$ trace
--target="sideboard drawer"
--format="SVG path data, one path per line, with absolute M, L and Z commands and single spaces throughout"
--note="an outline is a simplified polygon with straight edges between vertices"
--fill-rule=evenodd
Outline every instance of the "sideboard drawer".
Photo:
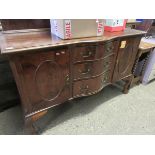
M 73 88 L 73 95 L 74 97 L 78 96 L 76 97 L 81 96 L 85 96 L 97 93 L 99 91 L 105 86 L 109 83 L 110 83 L 109 72 L 107 72 L 95 78 L 84 80 L 79 81 L 75 82 L 74 81 Z
M 109 42 L 101 43 L 97 46 L 98 45 L 82 46 L 78 46 L 74 48 L 73 53 L 73 61 L 74 63 L 78 62 L 87 61 L 99 59 L 101 59 L 105 57 L 114 53 L 114 51 L 115 41 L 111 42 L 113 41 Z
M 77 62 L 79 62 L 89 60 L 93 60 L 98 58 L 102 58 L 103 56 L 103 51 L 101 46 L 91 45 L 89 46 L 79 46 L 74 49 L 73 58 L 74 63 Z
M 109 56 L 111 57 L 108 57 L 104 59 L 96 61 L 91 62 L 87 62 L 78 64 L 75 64 L 73 70 L 73 76 L 74 80 L 82 79 L 84 78 L 88 78 L 92 77 L 97 76 L 111 69 L 111 65 L 113 60 L 113 56 Z

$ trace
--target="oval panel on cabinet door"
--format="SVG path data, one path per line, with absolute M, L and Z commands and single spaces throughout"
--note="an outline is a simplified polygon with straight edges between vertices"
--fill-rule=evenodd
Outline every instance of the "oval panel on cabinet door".
M 38 65 L 38 67 L 35 73 L 35 77 L 36 87 L 38 92 L 42 98 L 43 100 L 50 101 L 54 100 L 55 98 L 59 96 L 59 95 L 63 89 L 63 77 L 60 65 L 54 61 L 48 60 L 45 61 Z
M 18 73 L 20 74 L 20 78 L 22 95 L 25 96 L 27 95 L 27 98 L 23 100 L 23 105 L 27 107 L 26 114 L 26 115 L 40 110 L 44 108 L 47 108 L 62 103 L 70 98 L 71 94 L 70 92 L 69 61 L 69 53 L 67 49 L 60 49 L 60 50 L 40 52 L 29 54 L 22 55 L 15 58 L 14 60 L 18 69 Z
M 115 67 L 112 79 L 112 82 L 115 82 L 120 80 L 128 76 L 132 75 L 132 70 L 135 62 L 136 56 L 138 52 L 138 49 L 141 37 L 130 37 L 132 38 L 126 37 L 128 38 L 124 38 L 120 40 L 119 48 L 117 52 L 116 64 Z

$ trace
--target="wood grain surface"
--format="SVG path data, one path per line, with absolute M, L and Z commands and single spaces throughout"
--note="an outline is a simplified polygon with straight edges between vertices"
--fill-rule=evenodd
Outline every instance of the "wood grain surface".
M 40 29 L 42 30 L 36 29 L 34 30 L 28 30 L 10 31 L 4 32 L 0 34 L 0 41 L 1 53 L 3 54 L 7 54 L 17 52 L 29 51 L 30 52 L 37 49 L 48 48 L 61 46 L 68 45 L 76 44 L 81 43 L 87 43 L 102 42 L 118 38 L 119 35 L 119 39 L 120 38 L 128 36 L 144 35 L 145 33 L 146 32 L 137 30 L 129 29 L 125 29 L 125 31 L 116 32 L 110 33 L 112 32 L 104 32 L 104 35 L 100 37 L 81 38 L 79 39 L 63 40 L 61 39 L 56 36 L 52 35 L 51 34 L 50 30 L 46 30 Z

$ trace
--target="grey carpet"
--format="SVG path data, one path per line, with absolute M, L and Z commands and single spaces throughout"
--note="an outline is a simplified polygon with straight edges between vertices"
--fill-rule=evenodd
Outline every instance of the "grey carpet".
M 132 88 L 128 94 L 122 94 L 120 90 L 114 86 L 109 86 L 103 89 L 102 91 L 95 95 L 74 100 L 61 105 L 49 110 L 46 116 L 45 116 L 36 123 L 36 126 L 40 128 L 40 134 L 48 135 L 49 134 L 53 135 L 58 134 L 120 134 L 155 134 L 155 81 L 145 86 L 143 85 L 136 86 Z M 23 129 L 23 124 L 22 111 L 19 105 L 4 112 L 0 113 L 0 134 L 24 134 Z

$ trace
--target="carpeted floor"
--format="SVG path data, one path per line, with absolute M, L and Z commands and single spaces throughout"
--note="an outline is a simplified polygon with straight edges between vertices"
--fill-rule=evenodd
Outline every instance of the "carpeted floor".
M 145 86 L 143 85 L 136 86 L 132 88 L 128 94 L 122 94 L 120 89 L 114 86 L 109 86 L 103 89 L 102 91 L 95 95 L 74 100 L 61 105 L 50 110 L 41 120 L 36 123 L 36 126 L 40 128 L 40 134 L 46 135 L 51 134 L 51 135 L 58 134 L 155 134 L 155 81 Z M 23 125 L 22 112 L 19 105 L 4 112 L 0 113 L 0 134 L 24 134 L 23 129 Z

